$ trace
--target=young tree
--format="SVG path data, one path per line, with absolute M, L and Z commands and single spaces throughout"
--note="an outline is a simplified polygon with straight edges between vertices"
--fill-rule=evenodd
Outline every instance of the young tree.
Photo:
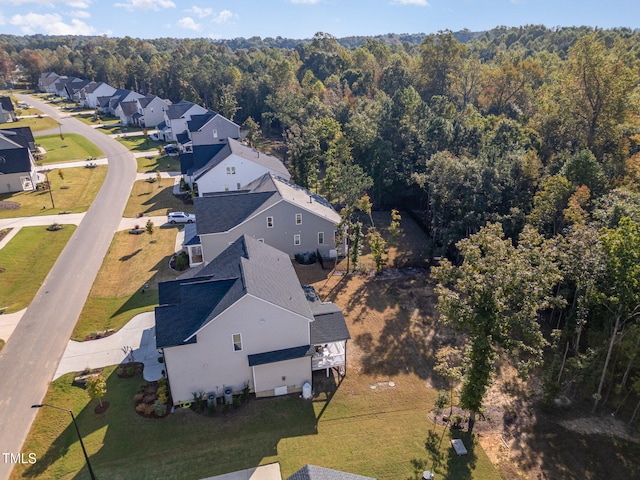
M 516 366 L 520 374 L 524 375 L 542 360 L 542 350 L 546 343 L 537 322 L 538 312 L 551 304 L 551 289 L 560 279 L 559 270 L 549 246 L 535 230 L 526 226 L 519 238 L 518 248 L 505 238 L 500 224 L 489 224 L 476 234 L 457 243 L 463 259 L 462 264 L 458 268 L 445 259 L 433 272 L 438 282 L 436 289 L 438 296 L 437 308 L 443 319 L 469 335 L 469 345 L 465 355 L 469 365 L 464 377 L 460 398 L 461 406 L 470 411 L 469 432 L 473 429 L 476 414 L 481 411 L 483 398 L 491 380 L 495 360 L 498 350 L 504 351 Z
M 145 229 L 146 233 L 151 236 L 153 235 L 154 231 L 154 224 L 151 219 L 149 219 L 146 224 Z
M 376 229 L 372 229 L 368 235 L 368 240 L 369 244 L 373 257 L 375 265 L 375 272 L 377 275 L 381 274 L 383 269 L 387 262 L 386 251 L 386 243 L 382 236 Z
M 106 379 L 101 375 L 96 375 L 88 378 L 86 382 L 87 389 L 92 400 L 98 399 L 100 407 L 102 407 L 102 403 L 101 399 L 107 392 Z

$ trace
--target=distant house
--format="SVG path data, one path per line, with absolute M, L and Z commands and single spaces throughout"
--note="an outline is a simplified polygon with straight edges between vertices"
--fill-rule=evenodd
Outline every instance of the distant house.
M 111 96 L 108 101 L 107 112 L 113 116 L 120 117 L 121 122 L 126 121 L 130 117 L 131 110 L 129 106 L 124 106 L 121 104 L 128 102 L 134 102 L 138 99 L 144 97 L 141 94 L 127 89 L 117 89 Z M 138 109 L 133 109 L 134 114 Z
M 16 121 L 16 117 L 13 103 L 10 97 L 6 96 L 2 96 L 0 99 L 0 123 L 8 123 Z
M 75 85 L 85 86 L 87 81 L 76 77 L 59 76 L 53 84 L 54 93 L 58 96 L 63 98 L 72 99 L 69 95 L 69 91 L 73 91 L 72 87 Z M 71 90 L 67 89 L 68 86 Z
M 54 72 L 47 72 L 40 75 L 38 83 L 38 90 L 43 93 L 56 93 L 55 91 L 54 84 L 60 76 Z
M 66 97 L 67 99 L 72 100 L 79 102 L 81 101 L 81 90 L 92 82 L 85 80 L 81 80 L 79 81 L 70 82 L 65 85 Z
M 340 308 L 333 304 L 321 302 L 312 287 L 301 287 L 287 254 L 247 236 L 242 236 L 210 263 L 192 276 L 159 284 L 159 306 L 155 308 L 156 346 L 163 350 L 166 369 L 174 404 L 193 401 L 193 392 L 201 391 L 220 398 L 227 392 L 241 392 L 247 385 L 258 397 L 280 395 L 302 391 L 304 384 L 312 382 L 312 371 L 336 368 L 343 374 L 346 366 L 346 343 L 350 336 Z
M 197 191 L 200 196 L 213 192 L 239 190 L 242 186 L 247 184 L 267 173 L 272 173 L 288 180 L 291 176 L 282 162 L 277 158 L 259 151 L 232 138 L 228 138 L 225 144 L 213 145 L 193 145 L 193 156 L 181 155 L 181 169 L 187 173 L 185 179 L 189 185 L 197 184 Z
M 98 97 L 110 97 L 115 93 L 117 89 L 103 82 L 91 82 L 81 89 L 79 94 L 81 105 L 87 108 L 94 109 L 98 107 Z
M 150 128 L 155 127 L 164 121 L 164 111 L 168 106 L 171 103 L 154 95 L 148 95 L 137 100 L 139 116 L 137 122 L 139 126 Z
M 336 246 L 335 233 L 341 220 L 340 216 L 324 198 L 272 174 L 267 173 L 237 192 L 223 192 L 195 198 L 195 204 L 197 240 L 193 240 L 186 246 L 189 254 L 191 265 L 210 262 L 240 236 L 246 235 L 272 246 L 284 252 L 292 259 L 297 254 L 314 253 L 319 252 L 323 258 L 334 257 L 343 252 L 344 246 Z
M 182 100 L 175 104 L 168 105 L 165 110 L 164 119 L 158 126 L 159 134 L 165 142 L 171 142 L 176 141 L 177 135 L 183 133 L 187 128 L 187 122 L 191 119 L 193 115 L 197 115 L 207 113 L 207 109 L 188 101 Z
M 34 190 L 37 182 L 37 177 L 33 155 L 30 147 L 33 145 L 33 137 L 28 126 L 16 129 L 4 129 L 0 130 L 0 193 L 7 193 L 23 191 Z
M 187 130 L 193 146 L 208 145 L 227 142 L 227 138 L 240 139 L 240 127 L 230 120 L 215 112 L 210 111 L 200 115 L 193 115 L 187 123 Z

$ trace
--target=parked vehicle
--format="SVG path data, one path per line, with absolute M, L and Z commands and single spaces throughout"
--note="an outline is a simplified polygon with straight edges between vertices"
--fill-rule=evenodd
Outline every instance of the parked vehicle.
M 188 214 L 184 212 L 172 212 L 168 214 L 168 222 L 172 224 L 181 223 L 193 223 L 197 220 L 194 214 Z

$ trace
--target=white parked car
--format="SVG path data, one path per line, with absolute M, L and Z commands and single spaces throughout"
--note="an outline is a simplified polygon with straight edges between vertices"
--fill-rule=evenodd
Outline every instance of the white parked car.
M 181 223 L 193 223 L 197 220 L 194 214 L 188 214 L 184 212 L 172 212 L 168 214 L 168 222 L 172 224 Z

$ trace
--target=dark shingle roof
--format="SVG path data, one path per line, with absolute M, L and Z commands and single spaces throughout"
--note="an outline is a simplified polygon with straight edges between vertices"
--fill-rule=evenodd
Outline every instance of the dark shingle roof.
M 111 97 L 107 96 L 101 96 L 103 97 L 98 97 L 96 100 L 99 107 L 107 107 L 109 104 Z
M 290 174 L 282 162 L 277 158 L 261 152 L 234 139 L 228 137 L 227 142 L 222 150 L 205 165 L 195 172 L 195 176 L 200 176 L 217 166 L 230 155 L 234 154 L 259 165 L 261 165 L 278 174 L 290 177 Z
M 11 131 L 6 131 L 0 130 L 0 174 L 9 174 L 27 172 L 31 172 L 31 162 L 27 139 L 23 136 Z
M 377 480 L 373 478 L 348 473 L 311 465 L 305 465 L 305 466 L 291 475 L 285 480 Z
M 183 132 L 176 135 L 176 140 L 179 144 L 183 145 L 188 143 L 192 141 L 187 130 L 183 131 Z
M 159 287 L 159 302 L 161 306 L 156 307 L 156 336 L 158 349 L 193 342 L 197 332 L 243 296 L 249 294 L 306 318 L 311 322 L 312 316 L 311 311 L 288 256 L 276 249 L 247 236 L 242 236 L 211 262 L 199 271 L 197 277 L 183 278 L 169 282 L 162 282 Z
M 120 105 L 123 112 L 126 117 L 132 117 L 136 112 L 137 114 L 137 106 L 138 106 L 136 101 L 127 101 L 125 102 L 121 102 Z
M 166 111 L 167 115 L 167 118 L 172 119 L 176 119 L 180 118 L 191 108 L 196 104 L 185 100 L 181 100 L 180 102 L 168 106 Z
M 310 342 L 314 345 L 351 339 L 342 311 L 338 306 L 330 302 L 322 302 L 313 286 L 303 285 L 302 288 L 314 316 L 314 320 L 310 326 Z
M 308 345 L 295 347 L 256 354 L 248 355 L 249 366 L 255 366 L 300 358 L 306 356 L 309 352 L 310 346 Z
M 3 96 L 1 97 L 0 98 L 0 106 L 1 106 L 3 110 L 10 112 L 14 112 L 14 106 L 9 96 Z
M 200 130 L 206 123 L 217 115 L 217 113 L 212 111 L 208 111 L 207 113 L 195 115 L 192 116 L 190 121 L 187 122 L 187 127 L 189 131 L 194 132 Z
M 154 95 L 146 95 L 145 97 L 141 98 L 138 100 L 142 108 L 144 108 L 156 98 L 160 98 Z
M 30 127 L 13 127 L 11 128 L 7 128 L 0 130 L 0 135 L 1 135 L 22 147 L 32 149 L 35 141 Z
M 218 143 L 219 144 L 205 145 L 197 145 L 193 147 L 193 154 L 185 157 L 180 156 L 181 164 L 181 173 L 186 174 L 190 174 L 205 165 L 223 149 L 226 144 Z
M 207 234 L 227 231 L 240 224 L 256 212 L 276 203 L 279 199 L 277 192 L 269 192 L 251 193 L 240 191 L 229 193 L 220 191 L 218 195 L 199 197 L 194 198 L 195 213 L 198 220 L 196 224 L 198 234 Z

